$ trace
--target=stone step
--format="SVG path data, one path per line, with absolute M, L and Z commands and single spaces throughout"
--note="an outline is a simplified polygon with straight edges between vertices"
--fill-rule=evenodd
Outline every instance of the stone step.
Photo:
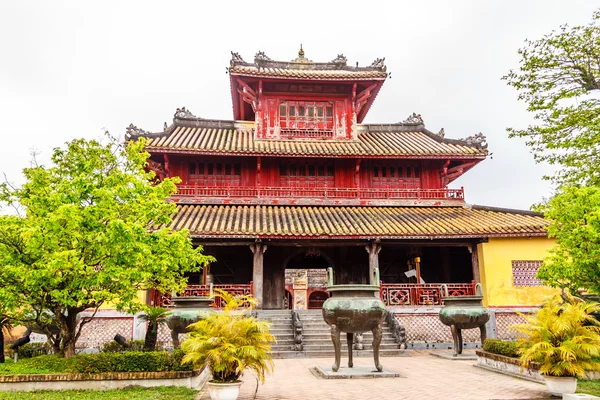
M 322 350 L 316 351 L 305 351 L 299 352 L 290 350 L 288 351 L 284 351 L 273 353 L 273 358 L 304 358 L 327 357 L 331 357 L 333 362 L 334 353 L 333 350 L 329 351 Z M 380 349 L 379 357 L 409 356 L 407 350 L 393 349 L 395 350 Z M 372 362 L 373 352 L 368 350 L 353 350 L 353 357 L 369 357 Z M 346 365 L 347 361 L 347 352 L 342 351 L 342 360 L 341 365 Z M 355 360 L 355 365 L 357 365 L 357 360 Z M 383 360 L 382 362 L 385 367 L 385 363 Z
M 305 351 L 322 350 L 334 350 L 333 343 L 325 344 L 310 344 L 304 343 L 303 347 Z M 384 349 L 398 349 L 399 345 L 396 343 L 383 343 L 383 341 L 380 345 L 380 351 Z M 372 350 L 372 345 L 363 343 L 365 350 Z M 342 350 L 345 351 L 347 350 L 347 344 L 342 344 Z
M 328 332 L 314 332 L 316 333 L 304 331 L 303 334 L 303 340 L 314 339 L 331 339 L 331 334 Z M 364 333 L 363 336 L 363 341 L 372 341 L 373 337 L 371 333 Z M 382 338 L 385 339 L 389 338 L 393 338 L 393 334 L 390 332 L 383 332 Z M 342 333 L 341 337 L 346 341 L 346 335 Z

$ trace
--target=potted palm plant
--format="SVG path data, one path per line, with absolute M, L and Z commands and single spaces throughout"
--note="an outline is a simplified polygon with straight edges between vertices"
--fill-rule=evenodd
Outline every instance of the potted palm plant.
M 529 322 L 525 324 L 512 325 L 514 329 L 521 334 L 517 342 L 518 350 L 522 367 L 529 368 L 532 363 L 538 363 L 540 371 L 550 392 L 555 395 L 575 393 L 577 386 L 577 379 L 585 376 L 586 371 L 600 370 L 600 365 L 592 358 L 600 356 L 600 324 L 591 313 L 600 311 L 600 305 L 596 303 L 590 303 L 568 295 L 564 297 L 558 296 L 547 303 L 533 316 L 523 316 Z
M 241 383 L 240 377 L 246 369 L 254 371 L 261 383 L 264 383 L 265 374 L 272 371 L 273 367 L 270 344 L 276 340 L 269 331 L 270 326 L 269 322 L 260 320 L 250 315 L 250 311 L 257 305 L 256 299 L 250 296 L 234 296 L 225 291 L 215 289 L 215 296 L 221 298 L 225 304 L 222 312 L 212 312 L 203 315 L 203 319 L 189 326 L 189 338 L 182 343 L 182 348 L 186 354 L 182 362 L 191 362 L 198 367 L 205 366 L 211 369 L 212 380 L 207 383 L 211 399 L 216 400 L 237 400 Z

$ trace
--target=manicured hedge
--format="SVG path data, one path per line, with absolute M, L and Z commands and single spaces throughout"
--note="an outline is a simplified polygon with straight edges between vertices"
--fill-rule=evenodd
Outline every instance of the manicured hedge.
M 117 342 L 113 340 L 103 344 L 101 351 L 104 352 L 116 352 L 139 351 L 143 351 L 144 344 L 144 340 L 132 340 L 128 341 L 129 347 L 126 348 Z
M 183 351 L 177 350 L 171 353 L 165 351 L 157 352 L 135 352 L 84 354 L 76 356 L 76 362 L 73 363 L 73 372 L 86 373 L 119 372 L 151 372 L 174 371 L 185 371 L 192 370 L 191 364 L 182 364 L 181 361 L 184 355 Z
M 181 349 L 171 353 L 165 351 L 155 352 L 137 352 L 80 354 L 68 359 L 61 358 L 55 355 L 47 355 L 21 360 L 15 364 L 10 361 L 4 364 L 0 364 L 0 375 L 25 374 L 79 373 L 129 372 L 152 372 L 175 371 L 189 371 L 193 369 L 191 364 L 181 364 L 184 354 Z
M 30 358 L 39 356 L 44 355 L 52 354 L 53 350 L 50 345 L 44 342 L 36 342 L 32 343 L 27 343 L 23 345 L 18 348 L 18 358 Z
M 485 340 L 483 346 L 483 350 L 495 354 L 502 355 L 510 357 L 518 357 L 516 343 L 511 341 L 505 341 L 498 339 L 493 339 L 489 338 Z

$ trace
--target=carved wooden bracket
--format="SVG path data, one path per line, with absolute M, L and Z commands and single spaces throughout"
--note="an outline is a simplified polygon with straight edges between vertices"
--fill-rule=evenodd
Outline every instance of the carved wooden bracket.
M 372 95 L 372 91 L 377 87 L 377 84 L 372 84 L 372 85 L 368 87 L 359 93 L 358 94 L 356 100 L 356 114 L 359 114 L 361 110 L 371 96 Z
M 241 96 L 244 102 L 249 103 L 252 107 L 253 111 L 256 112 L 258 108 L 258 95 L 250 86 L 240 79 L 237 79 L 238 84 L 241 88 L 238 89 L 238 92 Z
M 472 162 L 464 163 L 448 169 L 447 166 L 448 162 L 444 166 L 442 173 L 442 182 L 443 186 L 448 185 L 452 181 L 456 179 L 466 172 L 469 169 L 474 166 L 478 162 Z

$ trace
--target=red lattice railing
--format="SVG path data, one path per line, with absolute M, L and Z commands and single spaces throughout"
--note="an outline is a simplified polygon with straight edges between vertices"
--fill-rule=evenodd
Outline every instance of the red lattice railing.
M 178 185 L 177 196 L 188 197 L 218 197 L 241 198 L 256 197 L 289 198 L 314 198 L 337 199 L 343 198 L 350 199 L 433 199 L 464 200 L 464 189 L 422 189 L 418 188 L 396 189 L 387 188 L 369 189 L 347 188 L 318 187 L 310 186 L 273 187 L 263 188 L 234 186 L 220 187 L 204 187 L 189 185 Z
M 386 306 L 423 305 L 443 305 L 441 293 L 441 283 L 423 284 L 407 284 L 397 283 L 389 284 L 381 283 L 380 294 L 382 300 Z M 475 295 L 475 280 L 470 283 L 445 283 L 448 288 L 449 296 L 466 296 Z
M 248 284 L 213 284 L 213 290 L 218 289 L 224 290 L 233 295 L 253 295 L 253 281 Z M 188 285 L 183 292 L 178 293 L 178 297 L 191 297 L 196 296 L 209 297 L 211 294 L 210 285 Z M 163 294 L 155 297 L 154 305 L 169 308 L 175 305 L 170 294 Z M 223 303 L 221 298 L 215 298 L 211 304 L 211 307 L 216 308 L 223 308 Z

